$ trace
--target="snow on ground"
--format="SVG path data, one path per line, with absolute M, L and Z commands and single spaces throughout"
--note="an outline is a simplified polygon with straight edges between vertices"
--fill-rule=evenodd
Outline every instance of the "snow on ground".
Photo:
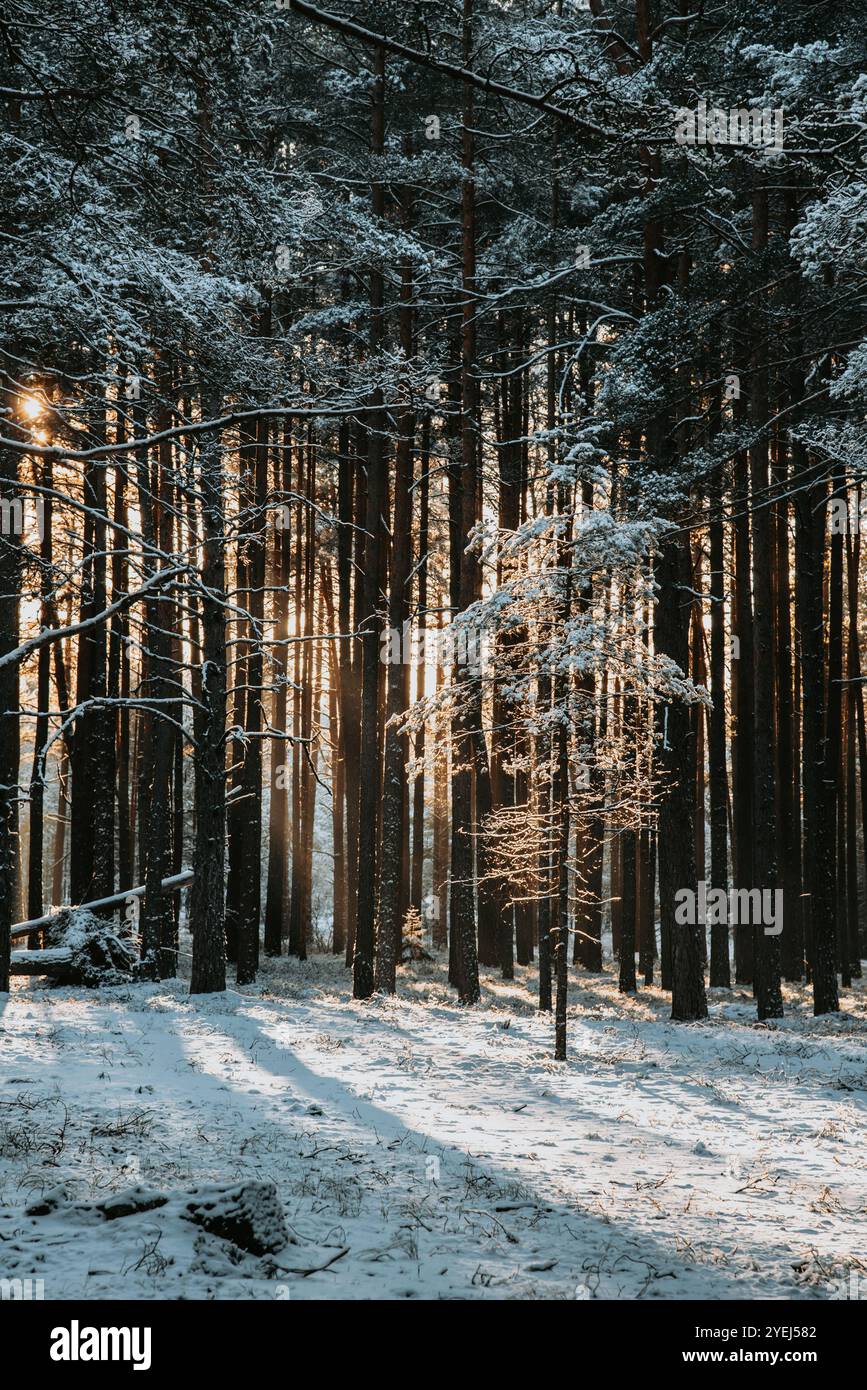
M 814 1021 L 805 989 L 787 989 L 787 1018 L 760 1026 L 747 994 L 714 991 L 708 1023 L 672 1025 L 665 995 L 653 988 L 623 1000 L 611 975 L 582 977 L 570 986 L 569 1061 L 552 1061 L 552 1023 L 534 1009 L 535 971 L 519 969 L 514 984 L 486 976 L 482 1007 L 463 1011 L 445 984 L 441 965 L 417 964 L 402 972 L 399 997 L 354 1003 L 348 975 L 337 960 L 320 956 L 308 962 L 267 962 L 256 988 L 191 1000 L 182 981 L 99 990 L 53 989 L 22 979 L 0 1005 L 0 1278 L 43 1278 L 45 1297 L 224 1298 L 830 1298 L 867 1270 L 867 1198 L 864 1105 L 867 1086 L 867 991 L 845 992 L 841 1014 Z M 182 1220 L 182 1200 L 195 1186 L 252 1178 L 275 1181 L 294 1241 L 276 1256 L 252 1256 Z M 159 1208 L 106 1222 L 82 1204 L 139 1185 L 169 1197 Z M 45 1215 L 27 1216 L 24 1209 L 61 1186 L 68 1196 Z

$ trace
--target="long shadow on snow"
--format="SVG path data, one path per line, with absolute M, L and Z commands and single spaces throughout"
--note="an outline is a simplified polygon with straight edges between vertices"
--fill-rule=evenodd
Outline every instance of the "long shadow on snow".
M 465 1165 L 469 1156 L 465 1150 L 407 1126 L 393 1114 L 352 1093 L 339 1081 L 319 1075 L 299 1060 L 295 1054 L 266 1037 L 263 1052 L 256 1057 L 256 1064 L 302 1088 L 310 1098 L 320 1103 L 328 1119 L 328 1107 L 338 1106 L 347 1119 L 357 1118 L 379 1138 L 411 1143 L 420 1154 L 435 1151 L 444 1157 L 452 1155 Z M 576 1264 L 580 1270 L 582 1259 L 603 1254 L 610 1246 L 615 1232 L 635 1247 L 619 1257 L 646 1262 L 649 1268 L 661 1271 L 671 1270 L 673 1264 L 682 1268 L 682 1262 L 674 1250 L 644 1232 L 632 1233 L 612 1220 L 597 1217 L 579 1208 L 571 1208 L 549 1201 L 543 1192 L 534 1191 L 534 1201 L 556 1221 L 581 1222 L 587 1234 L 586 1247 L 576 1250 Z M 769 1280 L 762 1290 L 752 1280 L 738 1280 L 716 1266 L 703 1266 L 700 1274 L 703 1290 L 714 1298 L 732 1298 L 779 1297 L 783 1287 L 779 1281 Z M 518 1185 L 527 1190 L 527 1179 L 471 1157 L 474 1176 L 506 1192 Z M 656 1288 L 668 1298 L 677 1297 L 677 1280 L 666 1278 Z M 792 1257 L 788 1249 L 777 1252 L 780 1264 L 787 1265 Z M 225 1031 L 231 1033 L 232 1014 L 227 1019 L 221 1016 Z M 700 1267 L 691 1266 L 689 1272 L 691 1282 Z M 257 1007 L 271 1005 L 272 1001 L 255 1000 Z M 684 1292 L 683 1297 L 695 1296 L 694 1290 Z M 273 1065 L 275 1051 L 280 1065 Z M 791 1298 L 793 1291 L 786 1286 L 786 1293 Z M 346 1136 L 345 1142 L 351 1145 L 352 1137 Z

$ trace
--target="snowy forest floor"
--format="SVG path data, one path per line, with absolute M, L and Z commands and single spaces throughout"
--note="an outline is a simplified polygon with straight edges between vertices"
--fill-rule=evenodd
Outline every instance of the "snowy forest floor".
M 552 1021 L 535 1010 L 536 971 L 520 968 L 513 984 L 486 972 L 481 1008 L 459 1009 L 439 963 L 404 968 L 397 997 L 356 1004 L 350 997 L 350 977 L 337 960 L 319 955 L 307 962 L 268 961 L 255 989 L 190 999 L 185 981 L 95 991 L 45 988 L 26 980 L 0 999 L 0 1277 L 42 1278 L 46 1298 L 820 1298 L 840 1297 L 854 1273 L 867 1297 L 867 1153 L 863 1140 L 867 1083 L 867 990 L 845 991 L 840 1015 L 813 1019 L 807 989 L 786 987 L 786 1019 L 759 1026 L 749 993 L 713 991 L 707 1023 L 672 1025 L 667 997 L 656 987 L 622 998 L 613 975 L 574 977 L 570 990 L 568 1061 L 552 1061 Z M 181 1197 L 197 1184 L 273 1178 L 295 1242 L 274 1258 L 249 1255 L 179 1218 Z M 96 1220 L 70 1201 L 39 1217 L 24 1208 L 60 1185 L 79 1203 L 137 1185 L 169 1195 L 164 1207 L 115 1220 Z

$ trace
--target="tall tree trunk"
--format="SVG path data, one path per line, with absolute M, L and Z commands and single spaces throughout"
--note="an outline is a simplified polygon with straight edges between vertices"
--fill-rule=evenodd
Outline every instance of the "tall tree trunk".
M 753 808 L 755 717 L 754 711 L 755 689 L 754 671 L 755 646 L 750 575 L 751 571 L 749 498 L 747 462 L 742 453 L 735 457 L 733 487 L 735 586 L 734 594 L 732 663 L 733 675 L 733 772 L 734 877 L 738 888 L 752 888 L 754 881 L 753 858 Z M 749 984 L 753 982 L 754 956 L 752 927 L 740 925 L 734 929 L 735 977 L 737 984 Z
M 266 511 L 268 491 L 269 426 L 267 420 L 259 419 L 253 457 L 253 507 L 248 555 L 251 640 L 247 666 L 246 741 L 243 753 L 244 767 L 241 793 L 244 803 L 240 841 L 241 855 L 238 918 L 239 945 L 236 976 L 239 985 L 254 982 L 258 971 L 260 942 L 262 833 L 262 734 L 264 726 L 263 691 L 264 607 L 266 553 Z M 269 304 L 260 318 L 259 331 L 264 338 L 271 337 L 271 317 Z
M 291 488 L 291 432 L 286 421 L 277 471 L 278 490 L 283 492 L 287 500 L 278 504 L 273 550 L 274 602 L 274 637 L 272 657 L 272 677 L 275 688 L 272 698 L 272 725 L 278 733 L 271 741 L 270 770 L 269 841 L 264 936 L 265 955 L 279 956 L 282 949 L 287 886 L 288 774 L 287 758 L 288 742 L 287 736 L 288 694 L 289 585 L 291 576 L 291 514 L 287 503 Z
M 693 778 L 690 774 L 689 713 L 681 702 L 672 702 L 661 709 L 660 773 L 666 790 L 660 807 L 658 844 L 661 920 L 669 925 L 672 956 L 672 1019 L 683 1021 L 707 1017 L 707 1006 L 702 966 L 700 935 L 704 928 L 690 924 L 676 924 L 674 918 L 675 893 L 682 889 L 698 892 L 692 829 L 693 799 Z M 671 657 L 685 671 L 688 661 L 688 640 L 682 593 L 689 587 L 690 567 L 688 550 L 682 539 L 663 539 L 655 566 L 658 589 L 654 628 L 655 649 Z
M 49 729 L 50 675 L 51 646 L 47 642 L 39 649 L 36 690 L 37 717 L 35 722 L 33 759 L 30 786 L 29 843 L 27 913 L 29 919 L 42 917 L 44 906 L 43 875 L 44 847 L 44 807 L 47 743 Z M 52 583 L 51 568 L 53 561 L 52 528 L 53 509 L 51 493 L 53 486 L 53 467 L 50 459 L 46 459 L 41 467 L 40 482 L 44 489 L 42 511 L 42 533 L 40 545 L 40 629 L 43 633 L 50 628 Z M 34 933 L 28 941 L 30 948 L 38 948 L 42 933 Z
M 859 734 L 859 705 L 861 670 L 858 637 L 858 596 L 860 561 L 860 533 L 856 532 L 854 539 L 851 534 L 847 536 L 847 587 L 848 609 L 847 684 L 847 731 L 845 799 L 846 797 L 846 829 L 847 935 L 851 977 L 857 979 L 862 976 L 859 931 L 856 796 L 856 762 Z M 860 502 L 860 491 L 856 490 L 856 508 Z
M 412 455 L 415 420 L 409 404 L 399 415 L 396 451 L 388 621 L 391 634 L 396 637 L 397 658 L 389 663 L 387 678 L 379 911 L 376 950 L 376 988 L 393 994 L 396 987 L 396 970 L 401 948 L 402 855 L 405 829 L 406 777 L 405 735 L 400 734 L 395 723 L 405 709 L 407 645 L 410 617 L 409 594 L 412 548 Z M 406 362 L 412 358 L 413 342 L 412 276 L 410 264 L 406 260 L 401 267 L 400 349 Z M 403 222 L 409 224 L 409 205 L 405 196 Z
M 473 678 L 459 652 L 453 664 L 453 678 L 458 706 L 452 722 L 452 839 L 450 901 L 451 935 L 454 945 L 454 979 L 461 1003 L 472 1004 L 480 1000 L 475 915 L 475 879 L 472 789 L 474 746 L 479 706 L 471 688 Z M 461 466 L 461 495 L 459 610 L 466 610 L 476 598 L 476 561 L 465 549 L 476 520 L 477 441 L 476 432 L 477 386 L 475 374 L 475 234 L 474 113 L 473 87 L 468 83 L 464 85 L 462 213 Z M 463 51 L 465 63 L 469 61 L 473 42 L 473 0 L 463 0 Z
M 424 421 L 422 429 L 419 488 L 420 493 L 418 558 L 416 566 L 417 580 L 417 622 L 419 658 L 416 670 L 415 700 L 420 701 L 425 693 L 428 583 L 428 552 L 430 541 L 430 455 L 431 423 L 429 414 Z M 425 852 L 425 761 L 426 744 L 425 725 L 422 721 L 415 738 L 413 752 L 416 769 L 412 784 L 412 845 L 410 903 L 417 911 L 421 911 L 423 892 L 423 876 Z
M 353 997 L 370 998 L 374 989 L 375 916 L 376 910 L 376 853 L 379 823 L 381 773 L 379 753 L 379 688 L 380 656 L 377 614 L 381 560 L 381 522 L 386 491 L 384 472 L 381 407 L 383 403 L 382 390 L 376 387 L 371 399 L 373 408 L 367 444 L 367 512 L 364 557 L 364 580 L 362 626 L 362 686 L 358 860 L 358 893 L 353 965 Z M 384 150 L 384 51 L 379 47 L 375 48 L 371 119 L 371 150 L 376 161 Z M 375 358 L 383 343 L 383 277 L 380 269 L 373 269 L 370 278 L 371 327 L 370 334 L 371 353 Z M 381 220 L 384 212 L 384 186 L 376 181 L 371 184 L 371 203 L 374 219 Z
M 196 827 L 193 863 L 194 875 L 190 904 L 190 924 L 193 944 L 190 992 L 197 993 L 223 991 L 226 983 L 225 904 L 226 757 L 225 736 L 227 705 L 226 678 L 225 513 L 219 436 L 207 438 L 202 446 L 198 484 L 201 496 L 203 551 L 201 580 L 202 650 L 202 709 L 195 714 L 195 795 Z M 214 392 L 202 405 L 208 419 L 219 416 L 220 399 Z
M 844 541 L 842 527 L 834 526 L 831 533 L 828 597 L 827 687 L 825 759 L 823 795 L 826 810 L 831 888 L 834 904 L 837 969 L 842 972 L 844 985 L 848 985 L 848 954 L 846 938 L 845 901 L 845 884 L 837 883 L 845 871 L 845 840 L 840 822 L 843 803 L 841 796 L 841 769 L 844 744 L 843 660 L 844 646 L 843 621 L 843 561 Z M 834 465 L 831 476 L 831 497 L 845 501 L 845 472 L 839 464 Z
M 166 704 L 172 692 L 169 639 L 173 619 L 169 601 L 153 586 L 145 601 L 145 646 L 148 656 L 146 681 L 141 684 L 142 697 L 154 701 L 149 713 L 148 776 L 146 816 L 139 831 L 143 852 L 145 890 L 141 910 L 141 952 L 143 964 L 160 978 L 176 974 L 176 955 L 169 944 L 173 933 L 171 901 L 162 889 L 162 880 L 168 876 L 170 823 L 170 783 L 173 755 L 173 731 Z M 138 449 L 137 483 L 146 571 L 154 575 L 165 566 L 162 494 L 170 463 L 170 445 L 161 444 L 154 468 L 149 469 L 147 448 Z M 165 429 L 167 419 L 160 421 Z
M 781 967 L 786 981 L 801 981 L 804 974 L 804 940 L 802 910 L 802 880 L 800 818 L 800 788 L 796 756 L 798 737 L 794 714 L 794 652 L 793 648 L 791 574 L 789 547 L 789 508 L 784 486 L 787 476 L 787 465 L 783 441 L 778 438 L 773 469 L 774 481 L 784 494 L 774 504 L 775 553 L 776 661 L 778 851 L 784 898 L 784 917 L 781 941 Z
M 726 759 L 726 716 L 724 538 L 722 507 L 722 474 L 717 470 L 711 482 L 710 558 L 710 591 L 711 611 L 710 654 L 712 707 L 709 718 L 709 782 L 711 861 L 711 887 L 724 893 L 728 902 L 727 814 L 728 786 Z M 716 921 L 710 924 L 710 986 L 728 988 L 731 984 L 728 922 Z
M 332 952 L 340 956 L 345 952 L 347 900 L 345 818 L 345 774 L 343 756 L 344 741 L 339 727 L 340 687 L 340 670 L 339 645 L 333 637 L 328 643 L 329 672 L 328 711 L 331 775 L 332 815 L 333 886 L 332 893 L 333 914 L 332 921 Z M 336 619 L 333 589 L 333 574 L 323 560 L 322 569 L 322 586 L 327 610 L 329 631 L 334 632 Z
M 433 897 L 433 944 L 440 949 L 448 946 L 449 845 L 450 839 L 448 790 L 449 792 L 449 726 L 446 717 L 437 717 L 434 736 L 433 771 L 434 776 L 432 893 Z M 445 679 L 443 665 L 437 660 L 436 688 L 438 695 L 442 690 Z M 438 627 L 438 637 L 441 638 L 444 628 L 441 612 Z M 442 644 L 438 642 L 438 653 Z
M 358 627 L 361 609 L 356 602 L 353 615 L 352 556 L 353 536 L 358 547 L 364 534 L 366 500 L 362 512 L 361 495 L 365 487 L 361 459 L 351 457 L 348 430 L 341 435 L 338 469 L 338 511 L 339 521 L 337 537 L 338 610 L 340 633 L 340 732 L 345 781 L 346 805 L 346 865 L 347 887 L 346 926 L 346 966 L 352 966 L 357 905 L 360 786 L 359 773 L 360 741 L 360 690 L 358 659 L 353 655 L 357 645 L 351 635 Z M 356 592 L 362 566 L 358 564 L 355 572 Z
M 767 338 L 763 322 L 755 332 L 751 379 L 750 411 L 754 442 L 750 449 L 750 476 L 754 505 L 753 518 L 754 684 L 754 724 L 757 734 L 754 746 L 754 799 L 753 886 L 773 894 L 777 887 L 777 851 L 775 777 L 776 770 L 774 705 L 775 689 L 774 596 L 772 586 L 772 520 L 770 507 L 764 503 L 768 487 L 768 421 Z M 780 933 L 783 924 L 779 920 L 772 925 L 761 922 L 755 929 L 755 965 L 758 1020 L 784 1016 L 780 979 Z M 768 237 L 768 197 L 763 174 L 756 174 L 757 185 L 753 193 L 753 250 L 760 253 L 766 248 Z
M 809 466 L 803 448 L 796 439 L 793 443 L 793 502 L 796 518 L 796 591 L 801 660 L 804 853 L 804 881 L 808 904 L 807 946 L 813 985 L 814 1013 L 818 1015 L 839 1010 L 836 964 L 836 922 L 833 865 L 835 842 L 833 832 L 834 821 L 825 783 L 828 768 L 825 715 L 823 578 L 828 482 Z M 802 399 L 797 385 L 792 398 Z
M 18 868 L 19 692 L 19 668 L 16 660 L 0 665 L 0 993 L 9 991 L 10 980 L 11 927 L 14 920 Z M 17 648 L 19 640 L 19 607 L 18 592 L 21 567 L 20 541 L 12 535 L 0 534 L 0 660 Z M 0 501 L 11 507 L 18 499 L 18 453 L 13 449 L 0 449 Z

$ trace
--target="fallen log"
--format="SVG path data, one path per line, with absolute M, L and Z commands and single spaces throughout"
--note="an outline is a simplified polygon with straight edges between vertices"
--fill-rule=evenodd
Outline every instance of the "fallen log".
M 66 948 L 49 948 L 44 950 L 33 950 L 21 949 L 12 951 L 10 961 L 10 976 L 28 976 L 43 975 L 60 977 L 71 964 L 74 952 Z
M 92 911 L 107 907 L 124 905 L 130 897 L 138 898 L 144 896 L 146 886 L 140 885 L 99 899 L 75 905 L 76 907 Z M 32 932 L 50 926 L 62 912 L 73 910 L 69 907 L 60 907 L 39 918 L 12 925 L 10 936 L 13 940 L 26 936 Z M 187 869 L 162 881 L 161 887 L 165 891 L 175 891 L 194 881 L 193 870 Z
M 129 983 L 142 976 L 142 963 L 139 959 L 137 946 L 132 937 L 115 929 L 113 922 L 83 907 L 60 910 L 46 932 L 48 940 L 42 949 L 29 948 L 11 953 L 11 968 L 15 974 L 48 976 L 53 983 L 68 986 L 99 987 Z

